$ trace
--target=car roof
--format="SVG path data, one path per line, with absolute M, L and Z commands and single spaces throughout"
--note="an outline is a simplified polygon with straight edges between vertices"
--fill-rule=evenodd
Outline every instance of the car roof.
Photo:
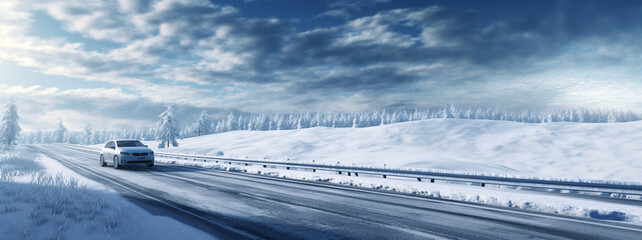
M 111 141 L 141 141 L 137 139 L 111 139 L 113 140 L 108 140 Z

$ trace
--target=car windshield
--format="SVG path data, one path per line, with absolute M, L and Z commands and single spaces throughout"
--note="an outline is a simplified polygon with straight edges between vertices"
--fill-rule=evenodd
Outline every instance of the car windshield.
M 144 146 L 141 142 L 137 141 L 117 141 L 118 148 L 119 147 L 144 147 Z

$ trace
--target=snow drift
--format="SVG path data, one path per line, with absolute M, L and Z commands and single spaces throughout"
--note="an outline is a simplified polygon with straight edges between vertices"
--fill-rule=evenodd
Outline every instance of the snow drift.
M 178 148 L 162 149 L 166 152 L 215 155 L 223 153 L 227 157 L 346 165 L 441 170 L 555 178 L 571 178 L 642 182 L 642 162 L 639 158 L 642 154 L 642 146 L 637 144 L 642 137 L 642 122 L 638 121 L 622 123 L 523 123 L 487 120 L 432 119 L 419 121 L 364 128 L 339 128 L 319 127 L 296 130 L 262 131 L 235 131 L 185 139 Z M 155 146 L 152 141 L 147 143 L 151 146 Z

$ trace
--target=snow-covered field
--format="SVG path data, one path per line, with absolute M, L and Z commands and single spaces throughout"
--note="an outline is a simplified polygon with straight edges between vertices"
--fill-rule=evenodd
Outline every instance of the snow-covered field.
M 225 157 L 340 165 L 439 170 L 458 172 L 470 172 L 544 178 L 569 179 L 590 179 L 611 181 L 642 182 L 642 160 L 642 146 L 636 144 L 642 137 L 642 122 L 612 123 L 523 123 L 488 120 L 433 119 L 365 128 L 334 128 L 320 127 L 296 130 L 264 131 L 236 131 L 191 138 L 180 141 L 181 147 L 158 149 L 156 141 L 145 142 L 156 151 L 204 155 L 221 155 Z M 382 189 L 448 199 L 577 216 L 625 221 L 642 225 L 642 211 L 638 206 L 551 194 L 498 188 L 423 182 L 390 178 L 386 179 L 364 175 L 350 177 L 331 173 L 295 171 L 218 164 L 184 160 L 157 158 L 159 162 L 245 172 L 287 178 L 329 182 L 378 189 Z
M 181 147 L 157 149 L 157 143 L 151 141 L 146 143 L 157 151 L 214 155 L 223 153 L 225 157 L 330 164 L 418 169 L 424 169 L 501 174 L 528 177 L 590 179 L 635 182 L 642 182 L 642 147 L 639 143 L 642 138 L 642 121 L 619 123 L 522 123 L 506 121 L 484 120 L 433 119 L 365 128 L 336 128 L 320 127 L 296 130 L 264 131 L 236 131 L 190 138 L 180 141 Z
M 121 197 L 112 190 L 100 184 L 85 178 L 66 168 L 56 161 L 41 155 L 32 154 L 22 148 L 0 153 L 0 169 L 2 173 L 0 181 L 0 231 L 2 239 L 212 239 L 209 235 L 170 218 L 152 215 Z

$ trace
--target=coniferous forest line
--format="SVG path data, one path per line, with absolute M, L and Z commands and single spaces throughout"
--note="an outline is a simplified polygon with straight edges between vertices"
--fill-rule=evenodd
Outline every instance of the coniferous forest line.
M 477 119 L 509 121 L 529 123 L 572 122 L 597 123 L 608 123 L 638 121 L 642 119 L 640 114 L 629 111 L 580 109 L 539 111 L 521 110 L 517 111 L 505 109 L 500 107 L 463 108 L 451 105 L 443 107 L 406 110 L 376 110 L 356 112 L 323 112 L 276 113 L 236 114 L 232 112 L 221 118 L 211 118 L 205 111 L 191 122 L 180 122 L 180 137 L 184 138 L 202 135 L 240 130 L 260 131 L 300 129 L 314 127 L 352 128 L 368 127 L 420 120 L 441 118 L 462 119 Z M 148 140 L 157 140 L 158 126 L 126 129 L 118 132 L 99 130 L 93 130 L 89 124 L 81 132 L 69 132 L 60 122 L 58 128 L 52 131 L 44 131 L 28 132 L 21 134 L 19 141 L 24 144 L 35 143 L 51 143 L 60 142 L 86 144 L 96 144 L 103 143 L 109 139 L 120 138 Z

